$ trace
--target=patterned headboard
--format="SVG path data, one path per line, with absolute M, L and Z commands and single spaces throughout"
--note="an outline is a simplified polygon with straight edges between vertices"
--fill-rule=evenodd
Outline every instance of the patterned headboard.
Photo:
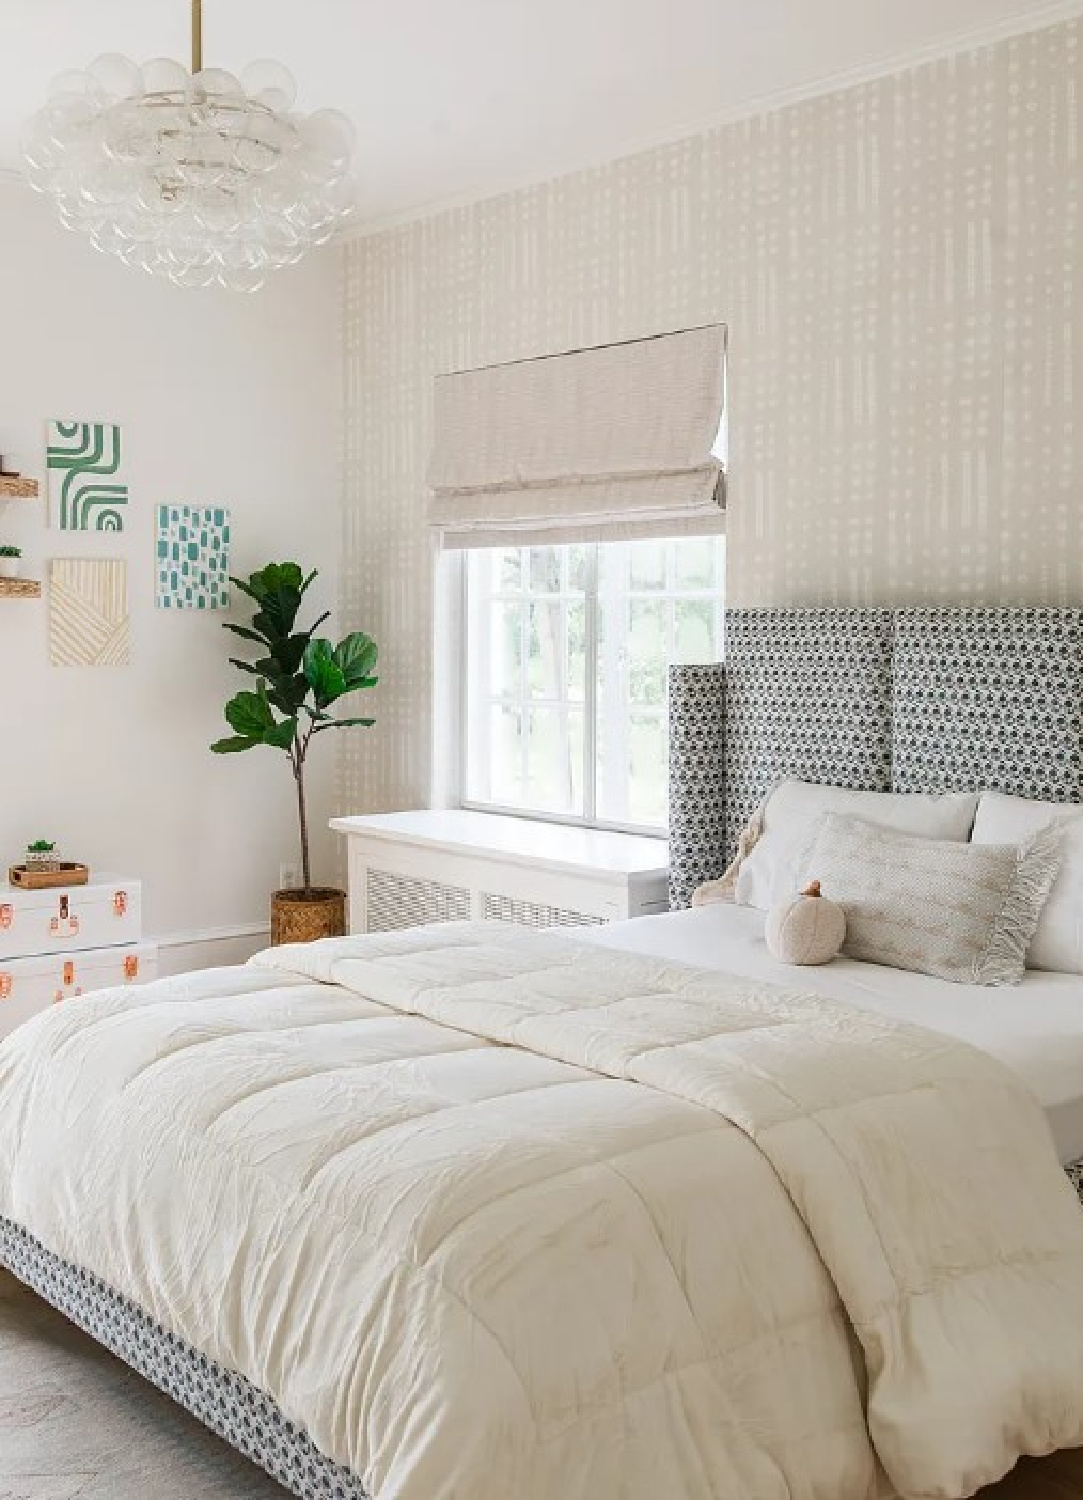
M 671 905 L 686 907 L 697 885 L 720 874 L 731 859 L 739 832 L 774 782 L 787 777 L 874 790 L 939 791 L 989 788 L 1048 800 L 1083 801 L 1083 609 L 936 608 L 903 610 L 738 609 L 726 612 L 724 665 L 674 668 L 671 673 L 670 832 Z

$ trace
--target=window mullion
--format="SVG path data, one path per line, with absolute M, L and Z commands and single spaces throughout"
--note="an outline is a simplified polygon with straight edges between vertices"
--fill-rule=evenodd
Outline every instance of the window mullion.
M 592 824 L 597 821 L 597 755 L 598 733 L 597 713 L 598 637 L 598 544 L 590 544 L 585 550 L 584 585 L 584 634 L 585 656 L 584 666 L 583 787 L 583 814 L 586 822 Z

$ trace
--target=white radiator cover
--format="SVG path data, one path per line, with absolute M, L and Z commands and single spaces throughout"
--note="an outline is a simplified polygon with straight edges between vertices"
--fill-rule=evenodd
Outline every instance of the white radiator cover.
M 538 927 L 593 925 L 668 909 L 666 849 L 664 841 L 465 811 L 422 811 L 332 820 L 332 827 L 348 836 L 350 924 L 354 933 L 386 931 L 443 921 L 494 920 Z

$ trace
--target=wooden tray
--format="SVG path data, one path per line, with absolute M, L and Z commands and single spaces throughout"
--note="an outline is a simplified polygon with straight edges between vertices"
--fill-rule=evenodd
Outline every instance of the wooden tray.
M 63 862 L 59 871 L 43 871 L 31 869 L 24 865 L 13 866 L 9 870 L 9 881 L 12 886 L 27 889 L 53 889 L 87 884 L 90 876 L 89 868 L 85 864 Z

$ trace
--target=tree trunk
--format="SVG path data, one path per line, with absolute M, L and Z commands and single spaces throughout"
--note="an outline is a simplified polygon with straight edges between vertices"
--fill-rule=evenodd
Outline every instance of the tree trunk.
M 302 758 L 296 762 L 294 773 L 296 782 L 302 863 L 303 888 L 307 893 L 311 888 L 310 854 L 304 779 L 304 763 Z

